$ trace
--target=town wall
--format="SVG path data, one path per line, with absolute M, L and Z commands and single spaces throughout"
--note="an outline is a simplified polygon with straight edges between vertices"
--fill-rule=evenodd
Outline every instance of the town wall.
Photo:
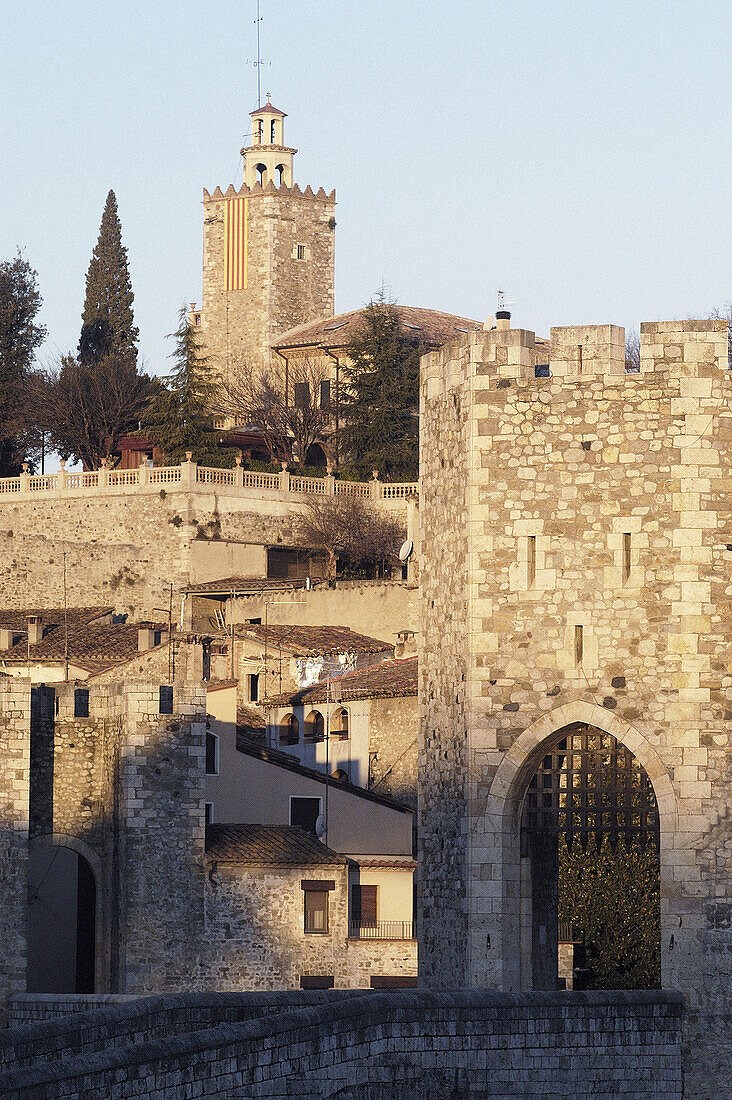
M 25 917 L 28 891 L 27 864 L 30 749 L 30 719 L 31 703 L 29 682 L 0 680 L 0 789 L 2 793 L 2 816 L 0 820 L 0 890 L 3 898 L 0 907 L 0 1023 L 4 1021 L 4 1001 L 7 995 L 22 991 L 25 987 L 26 951 Z
M 10 1039 L 22 1052 L 36 1043 L 68 1036 L 70 1058 L 57 1046 L 50 1058 L 35 1057 L 33 1064 L 0 1072 L 0 1089 L 19 1100 L 74 1100 L 96 1094 L 114 1100 L 135 1096 L 148 1100 L 175 1100 L 209 1096 L 229 1100 L 242 1096 L 280 1098 L 300 1096 L 349 1100 L 419 1100 L 426 1095 L 495 1098 L 566 1096 L 637 1100 L 679 1100 L 682 1095 L 680 1040 L 681 998 L 667 993 L 502 994 L 491 991 L 438 994 L 416 991 L 329 997 L 327 1001 L 293 1009 L 291 995 L 279 993 L 260 1007 L 261 1018 L 214 1024 L 202 1029 L 201 1002 L 193 997 L 186 1022 L 184 998 L 171 1006 L 168 1036 L 115 1049 L 115 1034 L 125 1030 L 125 1017 L 141 1011 L 134 1005 L 109 1009 L 109 1042 L 99 1050 L 104 1012 L 20 1028 Z M 89 1029 L 89 1053 L 68 1032 L 72 1024 Z M 153 1008 L 159 1028 L 163 1007 L 156 997 Z
M 236 567 L 249 573 L 256 562 L 264 562 L 264 546 L 298 545 L 298 520 L 312 495 L 344 493 L 372 500 L 374 507 L 402 515 L 416 485 L 364 484 L 281 475 L 253 474 L 246 471 L 199 468 L 191 461 L 178 466 L 122 471 L 104 470 L 82 474 L 60 472 L 56 475 L 0 479 L 0 604 L 6 608 L 62 605 L 65 585 L 69 605 L 88 606 L 97 602 L 137 616 L 168 605 L 171 583 L 176 596 L 187 583 L 211 579 L 218 569 Z
M 729 1048 L 702 1042 L 729 1022 L 732 873 L 726 854 L 732 843 L 729 810 L 730 676 L 730 419 L 726 321 L 691 321 L 642 325 L 640 374 L 626 374 L 621 364 L 622 331 L 607 326 L 552 330 L 551 377 L 535 378 L 533 334 L 518 330 L 473 334 L 423 359 L 421 440 L 422 608 L 420 795 L 422 922 L 420 972 L 427 985 L 527 986 L 520 953 L 519 821 L 521 800 L 549 737 L 573 721 L 585 722 L 617 737 L 633 751 L 654 785 L 661 822 L 662 983 L 685 992 L 690 1008 L 687 1035 L 695 1066 L 687 1074 L 687 1095 L 706 1096 L 705 1074 L 719 1092 L 728 1086 Z M 581 627 L 582 648 L 578 659 L 576 627 Z

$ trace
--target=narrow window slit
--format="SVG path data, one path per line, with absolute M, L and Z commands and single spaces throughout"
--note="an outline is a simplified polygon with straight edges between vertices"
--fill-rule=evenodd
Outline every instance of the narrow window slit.
M 574 646 L 575 666 L 578 667 L 582 665 L 583 659 L 583 649 L 584 645 L 583 634 L 583 625 L 575 625 L 574 630 Z
M 527 586 L 530 587 L 534 586 L 536 579 L 536 536 L 528 536 L 527 543 Z
M 631 564 L 631 533 L 623 533 L 623 559 L 622 568 L 623 582 L 626 582 L 630 578 Z

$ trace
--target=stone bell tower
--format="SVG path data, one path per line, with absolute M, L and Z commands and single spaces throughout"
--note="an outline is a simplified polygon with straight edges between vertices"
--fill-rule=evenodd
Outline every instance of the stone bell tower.
M 242 370 L 261 369 L 269 363 L 273 341 L 290 328 L 334 314 L 335 192 L 315 191 L 308 185 L 303 191 L 293 180 L 293 159 L 297 150 L 284 144 L 284 112 L 272 105 L 267 95 L 267 103 L 251 113 L 251 144 L 243 148 L 243 182 L 238 191 L 231 184 L 224 193 L 218 186 L 212 194 L 204 189 L 203 280 L 202 310 L 191 310 L 191 323 L 200 328 L 204 353 L 224 384 Z

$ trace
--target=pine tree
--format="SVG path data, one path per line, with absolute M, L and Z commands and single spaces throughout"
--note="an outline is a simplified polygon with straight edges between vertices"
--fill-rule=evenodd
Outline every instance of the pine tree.
M 339 400 L 342 424 L 339 443 L 349 465 L 358 476 L 368 477 L 375 468 L 385 478 L 412 480 L 418 476 L 419 404 L 419 376 L 420 356 L 424 349 L 416 337 L 405 335 L 398 310 L 393 302 L 386 300 L 383 294 L 370 302 L 364 312 L 361 328 L 348 345 L 347 352 L 350 363 L 342 368 L 343 385 Z
M 108 194 L 103 214 L 97 243 L 94 249 L 87 273 L 85 302 L 82 317 L 82 327 L 78 351 L 79 359 L 84 363 L 98 362 L 104 355 L 114 352 L 136 361 L 139 331 L 134 324 L 133 307 L 134 299 L 128 267 L 127 251 L 123 244 L 115 194 L 111 189 Z
M 203 465 L 224 466 L 233 465 L 233 449 L 222 448 L 212 428 L 211 410 L 214 406 L 219 387 L 207 365 L 207 358 L 201 354 L 194 329 L 188 323 L 185 305 L 179 312 L 179 327 L 168 336 L 176 343 L 171 354 L 174 364 L 171 374 L 163 380 L 163 389 L 150 403 L 146 411 L 144 423 L 164 456 L 165 463 L 176 464 L 183 460 L 187 451 L 192 451 L 194 460 Z

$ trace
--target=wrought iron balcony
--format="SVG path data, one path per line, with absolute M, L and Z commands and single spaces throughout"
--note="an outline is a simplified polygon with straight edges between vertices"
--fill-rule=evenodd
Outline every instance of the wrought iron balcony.
M 414 926 L 412 921 L 381 921 L 377 922 L 363 921 L 350 921 L 349 938 L 365 940 L 410 940 L 414 938 Z

